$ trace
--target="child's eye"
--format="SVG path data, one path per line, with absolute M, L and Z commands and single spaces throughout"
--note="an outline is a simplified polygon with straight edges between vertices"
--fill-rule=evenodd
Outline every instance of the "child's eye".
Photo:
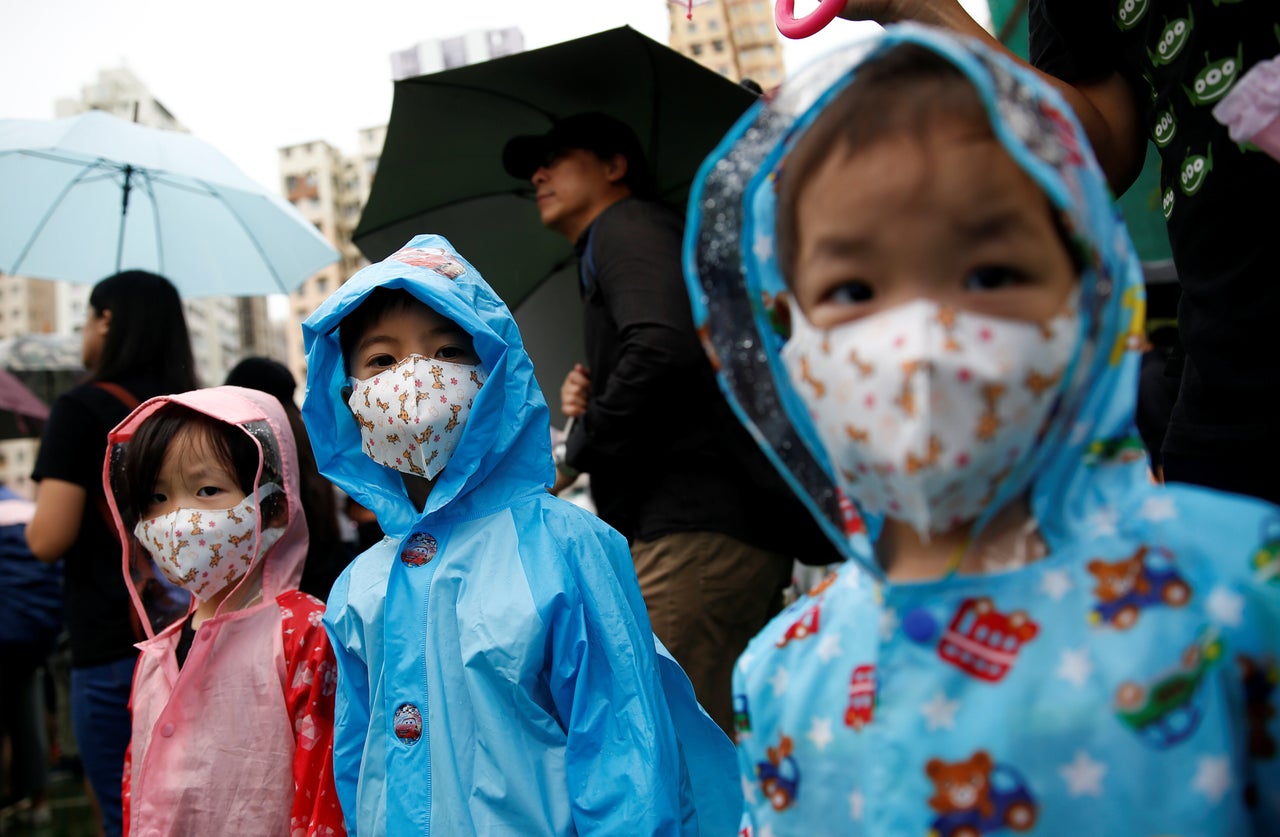
M 152 507 L 160 505 L 167 501 L 167 497 L 163 494 L 159 493 L 154 493 L 148 500 L 149 506 Z
M 397 359 L 389 354 L 378 354 L 368 359 L 366 365 L 371 368 L 387 368 L 393 366 L 397 363 Z
M 983 266 L 972 270 L 964 277 L 964 289 L 968 291 L 988 291 L 1001 289 L 1022 283 L 1024 278 L 1021 272 L 1013 268 L 1002 266 Z
M 874 296 L 874 290 L 868 283 L 861 281 L 849 281 L 835 287 L 827 296 L 826 302 L 849 305 L 865 303 L 871 300 Z
M 436 352 L 436 355 L 439 359 L 451 361 L 465 361 L 471 358 L 471 353 L 462 347 L 452 345 L 443 347 Z
M 209 498 L 217 496 L 223 489 L 217 486 L 210 485 L 199 488 L 195 493 L 197 497 L 204 498 Z

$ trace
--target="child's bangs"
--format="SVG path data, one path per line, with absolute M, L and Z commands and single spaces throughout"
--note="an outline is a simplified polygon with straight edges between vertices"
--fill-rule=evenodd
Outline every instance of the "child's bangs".
M 123 458 L 124 499 L 129 520 L 138 520 L 149 506 L 161 468 L 170 451 L 179 456 L 192 459 L 211 459 L 234 477 L 238 486 L 247 494 L 252 493 L 259 466 L 258 448 L 242 429 L 179 404 L 168 403 L 145 420 L 125 448 Z M 275 481 L 279 482 L 279 460 L 277 447 Z

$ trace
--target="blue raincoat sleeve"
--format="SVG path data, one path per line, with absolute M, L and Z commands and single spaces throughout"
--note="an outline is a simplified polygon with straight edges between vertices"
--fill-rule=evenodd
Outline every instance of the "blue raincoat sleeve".
M 576 575 L 575 584 L 562 592 L 548 628 L 551 657 L 549 684 L 553 700 L 567 734 L 566 770 L 574 824 L 579 834 L 634 834 L 638 828 L 653 834 L 697 834 L 697 817 L 692 808 L 688 771 L 684 767 L 660 681 L 656 674 L 654 641 L 646 626 L 636 586 L 621 583 L 633 571 L 626 543 L 615 531 L 599 526 L 557 528 L 563 518 L 549 515 L 544 521 L 567 555 Z

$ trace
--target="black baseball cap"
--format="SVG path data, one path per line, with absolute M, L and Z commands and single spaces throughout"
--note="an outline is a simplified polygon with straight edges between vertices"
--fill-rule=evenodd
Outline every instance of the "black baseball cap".
M 516 136 L 509 140 L 503 149 L 503 166 L 510 175 L 522 180 L 529 180 L 535 171 L 565 150 L 582 149 L 590 151 L 603 160 L 620 153 L 628 162 L 624 183 L 638 196 L 652 196 L 656 190 L 643 149 L 634 131 L 622 121 L 603 113 L 589 112 L 566 117 L 555 122 L 550 130 L 543 134 Z

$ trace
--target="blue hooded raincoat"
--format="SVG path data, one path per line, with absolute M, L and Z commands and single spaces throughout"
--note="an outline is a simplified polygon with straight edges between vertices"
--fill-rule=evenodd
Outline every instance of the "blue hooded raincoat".
M 704 165 L 694 189 L 684 257 L 696 314 L 733 407 L 850 560 L 764 629 L 740 660 L 734 676 L 740 758 L 751 830 L 760 835 L 980 835 L 984 834 L 1231 835 L 1280 833 L 1280 767 L 1276 692 L 1280 625 L 1280 510 L 1260 502 L 1191 487 L 1152 485 L 1133 419 L 1144 304 L 1140 266 L 1079 126 L 1061 98 L 1033 75 L 977 47 L 919 27 L 901 26 L 822 59 L 742 118 Z M 998 574 L 899 584 L 885 581 L 869 549 L 879 521 L 863 516 L 837 491 L 821 444 L 778 355 L 785 339 L 769 302 L 784 289 L 773 252 L 775 180 L 787 150 L 868 56 L 903 41 L 924 45 L 955 64 L 979 91 L 999 141 L 1048 196 L 1084 257 L 1079 341 L 1042 439 L 1009 476 L 990 511 L 1026 492 L 1049 552 L 1044 559 Z
M 321 472 L 376 515 L 387 537 L 356 560 L 335 583 L 324 620 L 333 642 L 339 669 L 334 756 L 338 790 L 352 834 L 732 834 L 743 804 L 732 745 L 696 702 L 689 680 L 652 635 L 626 541 L 597 518 L 547 492 L 553 476 L 548 410 L 514 320 L 480 275 L 439 236 L 418 236 L 398 253 L 357 273 L 303 324 L 309 369 L 304 414 Z M 408 498 L 399 474 L 362 453 L 360 433 L 341 391 L 347 384 L 337 331 L 343 319 L 377 287 L 405 290 L 470 333 L 487 376 L 457 446 L 420 513 Z M 439 247 L 444 248 L 458 267 L 437 272 Z

